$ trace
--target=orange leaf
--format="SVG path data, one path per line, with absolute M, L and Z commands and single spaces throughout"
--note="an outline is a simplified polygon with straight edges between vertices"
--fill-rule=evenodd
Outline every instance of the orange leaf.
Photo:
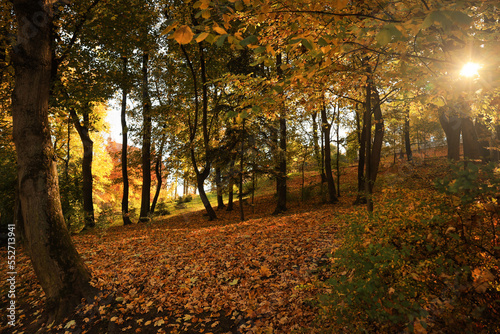
M 173 36 L 176 41 L 181 44 L 186 44 L 190 43 L 193 38 L 193 33 L 190 27 L 186 25 L 182 25 L 174 32 Z

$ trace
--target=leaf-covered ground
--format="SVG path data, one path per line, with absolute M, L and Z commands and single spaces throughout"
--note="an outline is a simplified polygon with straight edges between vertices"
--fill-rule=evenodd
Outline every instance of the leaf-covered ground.
M 328 261 L 327 255 L 338 245 L 339 223 L 333 219 L 334 214 L 349 208 L 353 198 L 345 195 L 336 206 L 318 204 L 318 198 L 305 203 L 292 201 L 286 214 L 275 217 L 270 215 L 276 203 L 272 197 L 257 198 L 254 212 L 248 204 L 244 207 L 249 220 L 240 223 L 237 203 L 233 212 L 218 211 L 219 219 L 209 223 L 201 211 L 158 220 L 152 223 L 104 229 L 73 237 L 78 249 L 93 273 L 93 284 L 104 292 L 94 303 L 84 303 L 75 314 L 61 325 L 52 327 L 49 332 L 62 333 L 270 333 L 312 332 L 317 312 L 313 299 L 317 291 L 314 282 L 325 277 L 320 266 Z M 17 257 L 18 273 L 17 302 L 21 305 L 17 312 L 17 327 L 3 329 L 13 333 L 32 333 L 39 324 L 35 325 L 42 315 L 44 305 L 43 294 L 25 254 Z M 8 301 L 2 287 L 2 309 Z

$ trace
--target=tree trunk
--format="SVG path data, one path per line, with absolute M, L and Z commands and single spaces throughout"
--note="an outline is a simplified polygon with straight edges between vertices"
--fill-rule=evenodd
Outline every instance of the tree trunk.
M 340 146 L 340 141 L 339 137 L 340 133 L 340 108 L 341 107 L 337 106 L 337 118 L 336 139 L 337 149 L 336 160 L 337 180 L 337 196 L 340 197 Z
M 149 57 L 146 51 L 143 55 L 142 69 L 143 79 L 143 85 L 142 89 L 143 97 L 143 132 L 142 155 L 142 183 L 141 204 L 139 221 L 143 222 L 149 220 L 150 211 L 151 183 L 151 107 L 151 103 L 149 95 L 148 78 L 148 61 Z
M 233 158 L 231 158 L 230 166 L 229 171 L 228 191 L 228 204 L 226 210 L 227 211 L 232 211 L 233 209 L 233 199 L 234 193 L 233 189 L 234 183 L 234 168 L 235 162 Z
M 373 212 L 373 204 L 372 193 L 373 189 L 372 178 L 372 166 L 371 143 L 371 128 L 372 124 L 371 119 L 371 88 L 370 77 L 368 77 L 366 85 L 365 106 L 365 113 L 364 126 L 366 133 L 365 140 L 366 144 L 365 149 L 365 154 L 366 158 L 365 165 L 366 170 L 365 173 L 365 192 L 367 207 L 367 212 Z
M 354 205 L 362 204 L 366 204 L 365 187 L 365 178 L 364 173 L 366 153 L 366 128 L 361 122 L 359 112 L 361 111 L 357 111 L 356 114 L 357 128 L 359 148 L 358 157 L 358 171 L 357 175 L 358 185 L 358 193 Z M 367 110 L 363 110 L 363 119 L 366 118 L 365 114 Z
M 462 118 L 461 122 L 462 126 L 462 135 L 463 147 L 464 159 L 475 160 L 482 158 L 481 146 L 477 135 L 475 126 L 471 118 Z
M 223 200 L 223 192 L 221 176 L 221 169 L 220 167 L 216 167 L 215 172 L 215 180 L 217 196 L 217 201 L 218 203 L 217 210 L 221 210 L 221 209 L 225 208 L 225 206 Z
M 278 214 L 283 212 L 287 210 L 286 203 L 286 199 L 287 185 L 286 180 L 287 174 L 286 157 L 287 143 L 286 139 L 287 134 L 286 129 L 286 111 L 284 103 L 281 107 L 282 109 L 280 114 L 279 123 L 279 140 L 278 163 L 278 173 L 276 178 L 277 184 L 277 204 L 276 208 L 272 214 Z M 282 77 L 281 63 L 282 65 L 282 55 L 279 53 L 276 58 L 276 62 L 278 74 L 278 78 Z
M 59 322 L 72 313 L 75 307 L 80 303 L 82 298 L 91 298 L 95 290 L 89 285 L 90 273 L 75 249 L 64 221 L 60 200 L 55 155 L 52 147 L 48 113 L 49 98 L 51 84 L 52 44 L 51 36 L 52 18 L 51 0 L 15 0 L 14 5 L 18 30 L 17 44 L 14 48 L 13 58 L 15 73 L 15 86 L 12 98 L 13 134 L 17 155 L 19 196 L 23 220 L 23 226 L 25 237 L 25 248 L 30 256 L 33 267 L 47 299 L 46 308 L 50 319 L 45 323 Z M 44 24 L 40 24 L 42 17 Z
M 82 186 L 83 205 L 84 213 L 84 221 L 85 223 L 84 230 L 86 229 L 95 227 L 94 211 L 93 204 L 93 178 L 92 171 L 93 149 L 93 142 L 89 135 L 89 110 L 84 110 L 84 124 L 82 125 L 76 112 L 73 108 L 70 108 L 70 114 L 73 120 L 74 125 L 79 135 L 83 145 L 82 174 L 83 181 Z
M 412 154 L 410 136 L 410 119 L 409 110 L 407 110 L 405 115 L 404 132 L 405 146 L 407 158 L 408 161 L 412 161 Z
M 121 202 L 123 224 L 128 225 L 132 224 L 129 214 L 129 191 L 128 168 L 128 129 L 126 121 L 127 88 L 127 83 L 124 81 L 122 91 L 121 118 L 122 139 L 121 162 L 123 185 L 122 204 Z M 123 80 L 127 80 L 127 67 L 128 57 L 122 57 L 123 61 Z
M 243 118 L 242 127 L 241 145 L 240 158 L 240 162 L 239 183 L 239 200 L 240 216 L 240 220 L 244 222 L 244 218 L 243 197 L 243 183 L 244 161 L 244 137 L 245 125 L 245 121 Z
M 449 160 L 453 160 L 458 161 L 460 158 L 460 142 L 461 124 L 461 120 L 457 116 L 453 115 L 447 115 L 446 109 L 441 108 L 439 117 L 440 123 L 445 133 L 447 140 L 447 144 L 448 152 L 447 156 Z
M 373 188 L 377 177 L 381 158 L 381 154 L 383 142 L 384 128 L 384 121 L 382 117 L 379 94 L 376 88 L 372 87 L 371 92 L 372 97 L 374 101 L 373 111 L 375 124 L 375 130 L 372 148 L 371 157 L 371 187 Z
M 158 200 L 161 189 L 162 183 L 162 156 L 166 138 L 165 134 L 163 134 L 161 140 L 159 151 L 156 158 L 155 169 L 155 173 L 157 181 L 156 185 L 156 189 L 152 204 L 151 205 L 151 214 L 153 214 Z
M 317 118 L 317 112 L 318 111 L 314 110 L 312 116 L 312 122 L 313 138 L 314 158 L 316 160 L 318 169 L 319 168 L 321 168 L 321 156 L 319 143 L 318 129 L 318 125 L 316 120 Z
M 208 125 L 208 91 L 205 60 L 203 47 L 202 43 L 198 43 L 198 52 L 200 64 L 200 69 L 202 82 L 202 130 L 203 146 L 205 153 L 205 166 L 202 172 L 198 171 L 196 156 L 194 149 L 194 143 L 198 129 L 199 107 L 199 101 L 198 84 L 196 72 L 188 54 L 184 46 L 180 46 L 192 75 L 194 92 L 195 112 L 193 123 L 189 118 L 189 140 L 191 147 L 190 151 L 191 159 L 196 176 L 199 193 L 200 197 L 209 217 L 209 220 L 213 220 L 217 218 L 217 216 L 204 190 L 204 181 L 210 175 L 211 159 L 211 154 Z
M 330 139 L 331 125 L 328 121 L 326 111 L 326 105 L 323 98 L 323 104 L 321 110 L 322 129 L 324 138 L 324 155 L 325 171 L 328 190 L 328 199 L 327 203 L 331 203 L 330 204 L 338 202 L 336 194 L 335 183 L 333 177 L 332 167 L 331 160 L 331 152 Z

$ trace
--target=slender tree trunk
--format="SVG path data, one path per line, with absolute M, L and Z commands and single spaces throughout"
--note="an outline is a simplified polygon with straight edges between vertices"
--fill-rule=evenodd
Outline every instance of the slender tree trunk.
M 245 120 L 243 120 L 242 125 L 241 147 L 240 156 L 240 162 L 239 183 L 239 200 L 240 216 L 240 220 L 243 221 L 245 220 L 244 216 L 243 199 L 243 183 L 244 161 L 244 140 L 245 124 Z
M 317 117 L 317 112 L 318 111 L 314 110 L 312 116 L 313 139 L 314 157 L 317 163 L 317 168 L 321 168 L 322 164 L 321 159 L 320 147 L 318 142 L 319 142 L 318 130 Z
M 82 183 L 83 206 L 84 212 L 84 220 L 85 224 L 84 229 L 93 228 L 95 224 L 93 202 L 93 178 L 92 171 L 93 149 L 93 142 L 90 137 L 89 132 L 89 111 L 84 109 L 84 124 L 82 125 L 75 110 L 71 108 L 70 112 L 73 122 L 82 142 L 83 146 L 82 173 L 83 182 Z
M 233 189 L 234 183 L 234 168 L 235 162 L 233 158 L 231 158 L 231 160 L 229 169 L 229 173 L 228 192 L 228 204 L 226 210 L 227 211 L 232 211 L 233 209 L 233 199 L 234 193 Z
M 253 169 L 252 174 L 252 187 L 251 196 L 252 214 L 256 213 L 255 212 L 255 201 L 254 203 L 255 196 L 256 180 L 256 176 L 255 169 Z M 255 159 L 254 161 L 254 167 L 255 165 Z
M 159 151 L 156 158 L 155 169 L 155 173 L 157 181 L 156 185 L 156 189 L 152 204 L 151 205 L 151 213 L 152 215 L 155 211 L 155 210 L 161 189 L 162 183 L 162 161 L 163 151 L 165 143 L 166 138 L 165 134 L 163 134 L 161 139 Z
M 373 185 L 371 180 L 372 178 L 372 165 L 371 142 L 371 133 L 372 119 L 371 115 L 372 111 L 371 106 L 371 90 L 370 75 L 367 80 L 366 88 L 365 105 L 365 114 L 364 127 L 366 131 L 365 143 L 365 154 L 366 158 L 365 163 L 366 170 L 365 175 L 365 192 L 367 207 L 368 212 L 373 212 L 373 201 L 372 197 Z
M 325 171 L 328 190 L 328 203 L 334 203 L 338 202 L 336 194 L 335 183 L 333 178 L 331 160 L 330 134 L 331 129 L 331 125 L 328 121 L 326 111 L 326 105 L 323 99 L 323 103 L 321 111 L 322 127 L 323 134 L 324 138 L 324 153 Z
M 128 225 L 132 224 L 129 214 L 129 190 L 128 167 L 128 129 L 126 121 L 127 88 L 127 83 L 124 82 L 122 89 L 121 117 L 122 143 L 121 158 L 121 162 L 123 185 L 122 204 L 121 202 L 123 224 Z M 122 57 L 123 61 L 123 80 L 127 80 L 127 67 L 128 57 Z
M 370 179 L 371 183 L 371 187 L 373 188 L 377 177 L 381 158 L 382 147 L 383 143 L 384 127 L 384 121 L 382 117 L 379 94 L 376 88 L 372 87 L 371 92 L 372 97 L 374 101 L 373 110 L 375 125 L 375 131 L 373 141 L 371 156 L 371 175 Z
M 147 52 L 144 52 L 143 57 L 142 70 L 143 78 L 143 88 L 142 86 L 143 93 L 143 132 L 142 155 L 142 183 L 141 204 L 139 221 L 143 222 L 149 220 L 150 211 L 151 189 L 151 110 L 151 103 L 149 95 L 148 78 L 148 64 L 149 56 Z
M 215 220 L 217 216 L 204 190 L 204 182 L 210 173 L 211 161 L 210 155 L 211 151 L 209 142 L 210 136 L 208 128 L 208 90 L 204 52 L 202 43 L 198 43 L 198 52 L 200 63 L 200 69 L 202 82 L 202 120 L 201 124 L 202 130 L 203 145 L 205 153 L 205 165 L 202 172 L 198 171 L 196 156 L 194 149 L 194 143 L 198 129 L 199 107 L 199 99 L 197 75 L 193 65 L 187 52 L 183 45 L 181 45 L 181 49 L 184 55 L 192 75 L 195 100 L 195 113 L 193 122 L 189 121 L 189 139 L 191 146 L 190 154 L 197 181 L 200 198 L 206 210 L 210 220 Z
M 321 138 L 320 136 L 321 142 L 321 152 L 320 156 L 321 160 L 321 164 L 320 185 L 320 196 L 323 203 L 327 202 L 326 201 L 324 189 L 324 183 L 326 182 L 325 167 L 325 153 L 324 146 L 325 148 L 324 141 L 324 132 L 322 128 L 321 131 Z
M 280 114 L 279 123 L 279 138 L 278 165 L 279 169 L 277 177 L 277 206 L 273 213 L 274 214 L 278 214 L 283 212 L 287 210 L 286 203 L 287 182 L 286 181 L 287 176 L 286 159 L 287 142 L 286 115 L 286 111 L 284 103 L 281 107 L 282 109 Z M 282 65 L 282 57 L 281 53 L 277 54 L 276 62 L 278 74 L 278 78 L 282 77 L 281 63 Z
M 408 161 L 412 161 L 412 154 L 410 136 L 410 119 L 409 110 L 407 110 L 405 115 L 404 132 L 405 146 L 407 158 Z
M 18 36 L 13 55 L 15 74 L 15 86 L 12 97 L 13 135 L 17 156 L 19 197 L 22 215 L 22 227 L 25 237 L 25 249 L 29 255 L 39 282 L 46 295 L 46 309 L 50 319 L 45 323 L 59 322 L 72 313 L 82 298 L 91 298 L 95 291 L 90 284 L 90 273 L 75 249 L 64 221 L 61 205 L 55 156 L 51 141 L 48 110 L 51 83 L 52 45 L 51 33 L 52 17 L 51 0 L 14 0 L 14 10 L 16 15 Z M 40 24 L 42 17 L 44 24 Z
M 358 171 L 357 175 L 358 185 L 358 192 L 354 205 L 361 204 L 366 204 L 365 187 L 365 177 L 364 170 L 365 166 L 366 150 L 366 128 L 361 122 L 359 112 L 357 112 L 356 115 L 358 131 L 359 152 L 358 153 Z M 366 110 L 363 110 L 363 119 L 366 119 Z
M 337 153 L 336 157 L 337 157 L 336 161 L 337 177 L 337 196 L 340 197 L 340 147 L 340 141 L 339 137 L 340 129 L 340 109 L 338 105 L 337 107 L 337 122 L 336 135 Z
M 217 201 L 218 203 L 217 210 L 225 209 L 225 205 L 223 201 L 223 192 L 221 176 L 221 169 L 220 167 L 216 167 L 215 172 L 215 178 L 217 197 Z

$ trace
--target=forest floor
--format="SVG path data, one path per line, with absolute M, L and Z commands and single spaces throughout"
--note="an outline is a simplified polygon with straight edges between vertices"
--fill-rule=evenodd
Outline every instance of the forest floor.
M 330 273 L 322 267 L 330 261 L 328 256 L 342 241 L 341 231 L 343 222 L 336 217 L 354 208 L 355 168 L 346 168 L 347 173 L 341 178 L 343 195 L 336 205 L 321 204 L 321 198 L 307 193 L 303 201 L 301 195 L 302 175 L 290 179 L 289 188 L 291 195 L 286 213 L 276 216 L 271 216 L 276 200 L 271 196 L 256 197 L 254 207 L 245 202 L 245 221 L 241 223 L 238 201 L 233 212 L 217 211 L 218 219 L 210 222 L 200 211 L 156 218 L 150 223 L 100 229 L 73 237 L 76 247 L 93 273 L 92 284 L 103 292 L 95 301 L 81 304 L 75 313 L 61 324 L 42 331 L 46 333 L 310 333 L 321 327 L 317 320 L 318 309 L 315 301 L 320 290 L 316 282 L 327 279 Z M 25 253 L 21 249 L 17 256 L 17 318 L 15 327 L 6 327 L 6 319 L 2 316 L 1 325 L 4 333 L 34 333 L 44 312 L 44 295 Z M 310 188 L 319 183 L 319 175 L 307 172 L 304 184 Z M 0 305 L 2 309 L 8 304 L 6 283 L 1 288 Z M 5 265 L 6 261 L 2 261 L 2 271 L 7 272 Z M 385 168 L 381 173 L 392 173 L 390 169 Z

